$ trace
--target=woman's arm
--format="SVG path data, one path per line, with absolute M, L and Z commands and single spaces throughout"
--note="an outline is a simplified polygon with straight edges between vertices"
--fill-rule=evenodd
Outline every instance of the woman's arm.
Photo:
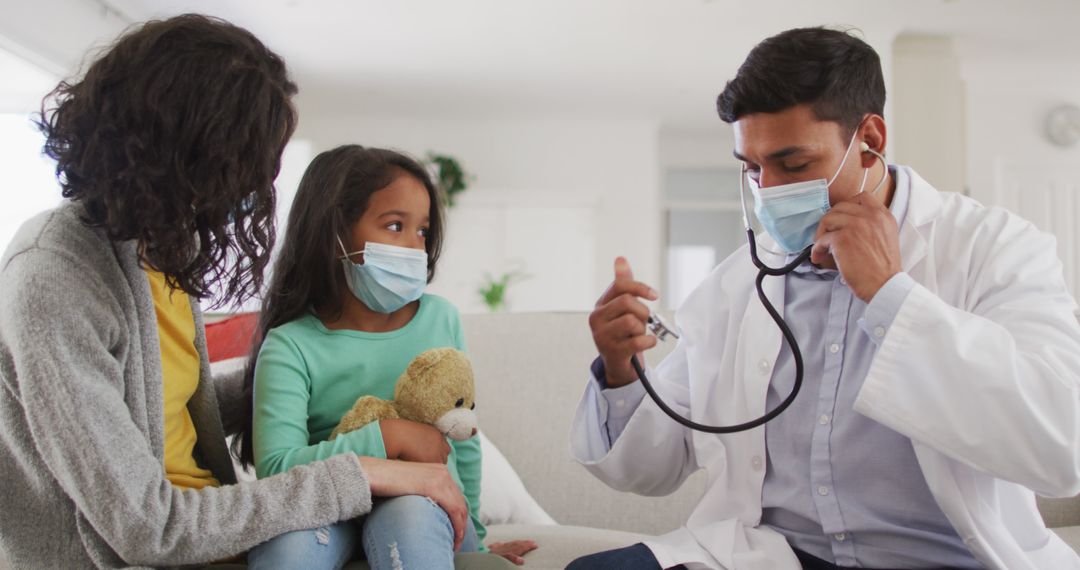
M 125 400 L 132 379 L 127 368 L 144 369 L 143 363 L 128 363 L 126 347 L 140 331 L 130 329 L 122 319 L 125 310 L 112 291 L 96 278 L 97 271 L 69 255 L 34 249 L 13 257 L 0 276 L 0 350 L 12 373 L 5 378 L 23 413 L 35 451 L 86 522 L 130 565 L 155 566 L 196 564 L 232 556 L 284 532 L 316 527 L 370 512 L 371 502 L 368 480 L 356 459 L 346 456 L 314 464 L 262 482 L 199 490 L 181 490 L 171 485 L 147 435 L 147 407 L 161 405 L 160 399 L 130 405 Z

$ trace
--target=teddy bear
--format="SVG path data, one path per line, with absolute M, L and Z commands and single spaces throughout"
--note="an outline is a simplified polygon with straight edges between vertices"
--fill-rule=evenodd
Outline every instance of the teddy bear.
M 470 362 L 463 352 L 452 348 L 438 348 L 426 351 L 415 357 L 397 381 L 393 400 L 384 400 L 371 396 L 362 396 L 343 417 L 330 436 L 331 440 L 342 434 L 358 429 L 372 422 L 387 419 L 403 419 L 432 425 L 445 436 L 458 441 L 464 441 L 476 435 L 477 431 L 474 378 Z

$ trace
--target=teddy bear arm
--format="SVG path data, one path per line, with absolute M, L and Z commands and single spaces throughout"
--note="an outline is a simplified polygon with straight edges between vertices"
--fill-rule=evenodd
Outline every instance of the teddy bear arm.
M 371 396 L 364 396 L 357 400 L 352 409 L 344 415 L 338 425 L 331 434 L 330 439 L 334 439 L 339 435 L 359 429 L 373 422 L 388 419 L 398 419 L 399 415 L 392 402 L 384 400 Z

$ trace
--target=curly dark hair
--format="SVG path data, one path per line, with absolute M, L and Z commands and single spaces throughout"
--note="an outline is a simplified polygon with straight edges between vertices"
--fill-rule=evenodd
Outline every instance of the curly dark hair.
M 738 70 L 735 78 L 728 82 L 717 100 L 718 114 L 723 121 L 731 123 L 753 113 L 775 113 L 800 104 L 809 104 L 818 120 L 832 121 L 842 125 L 841 136 L 845 143 L 867 114 L 883 115 L 886 94 L 879 56 L 871 46 L 848 31 L 812 27 L 789 30 L 766 39 L 754 47 Z
M 268 291 L 263 297 L 258 324 L 244 376 L 245 405 L 240 434 L 233 441 L 233 453 L 246 467 L 254 463 L 252 434 L 253 413 L 254 371 L 263 340 L 270 330 L 311 313 L 331 318 L 339 317 L 343 308 L 343 298 L 347 291 L 338 239 L 348 242 L 352 227 L 366 211 L 372 195 L 390 184 L 400 176 L 411 176 L 423 185 L 430 199 L 428 231 L 424 246 L 428 256 L 428 283 L 433 279 L 441 253 L 445 229 L 442 195 L 423 166 L 411 157 L 392 150 L 351 145 L 344 145 L 321 153 L 315 157 L 304 173 L 290 211 L 281 248 L 274 265 Z
M 274 239 L 275 193 L 274 185 L 284 147 L 295 128 L 296 116 L 291 100 L 298 88 L 289 78 L 284 61 L 246 30 L 219 19 L 189 14 L 139 25 L 108 47 L 77 82 L 62 81 L 44 100 L 37 124 L 46 137 L 44 153 L 57 161 L 56 171 L 64 197 L 84 205 L 83 223 L 103 229 L 113 241 L 138 240 L 142 264 L 165 274 L 170 285 L 199 299 L 219 295 L 219 302 L 241 302 L 259 292 Z

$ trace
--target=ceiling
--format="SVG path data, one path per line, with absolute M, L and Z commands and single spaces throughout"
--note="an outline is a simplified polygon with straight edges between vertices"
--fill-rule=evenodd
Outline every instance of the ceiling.
M 971 46 L 997 46 L 1000 51 L 1030 50 L 1080 60 L 1080 40 L 1074 28 L 1080 20 L 1080 0 L 754 0 L 452 0 L 82 0 L 112 11 L 123 21 L 133 22 L 190 11 L 216 15 L 248 28 L 285 57 L 301 87 L 301 106 L 306 109 L 361 114 L 546 116 L 643 119 L 671 128 L 715 124 L 714 98 L 753 45 L 765 37 L 791 27 L 819 24 L 854 27 L 880 52 L 886 53 L 899 33 L 946 33 Z

